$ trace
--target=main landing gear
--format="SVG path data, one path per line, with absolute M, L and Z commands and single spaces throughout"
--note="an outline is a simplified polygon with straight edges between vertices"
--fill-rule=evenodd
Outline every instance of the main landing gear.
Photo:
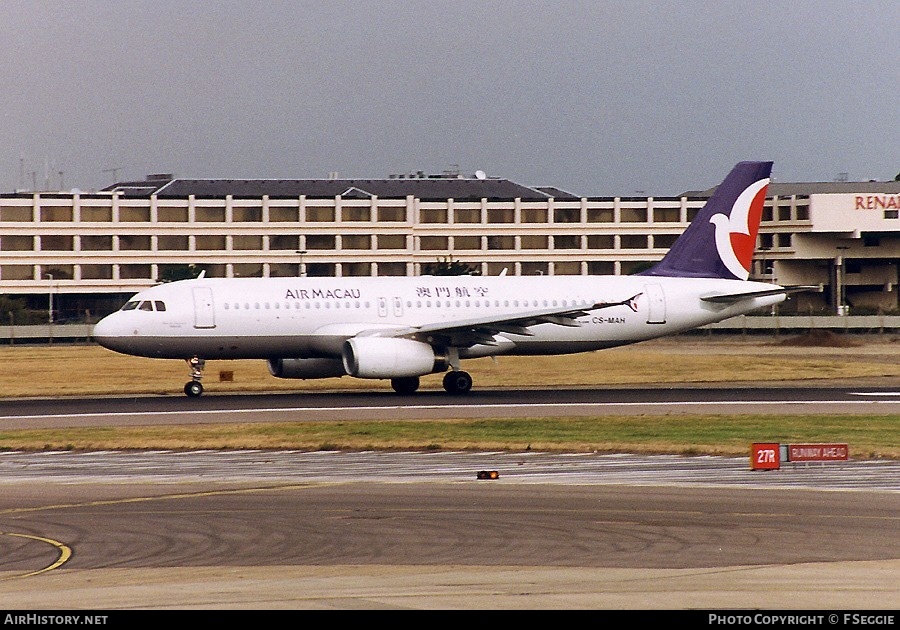
M 443 379 L 443 387 L 448 393 L 455 394 L 463 394 L 469 392 L 471 389 L 473 381 L 469 373 L 459 370 L 454 370 L 446 373 Z M 400 377 L 391 379 L 391 385 L 395 392 L 399 394 L 408 395 L 417 391 L 420 383 L 419 377 Z
M 446 373 L 443 379 L 443 387 L 448 393 L 455 394 L 463 394 L 469 392 L 471 389 L 473 381 L 469 373 L 461 370 L 454 370 Z
M 195 398 L 201 396 L 204 390 L 203 386 L 201 382 L 202 376 L 202 371 L 205 365 L 205 360 L 195 356 L 187 360 L 190 370 L 191 381 L 187 382 L 184 387 L 184 392 L 188 397 Z

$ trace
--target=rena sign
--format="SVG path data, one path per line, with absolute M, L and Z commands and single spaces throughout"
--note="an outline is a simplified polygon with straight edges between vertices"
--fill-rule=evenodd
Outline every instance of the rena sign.
M 855 204 L 854 209 L 864 209 L 868 210 L 883 209 L 900 209 L 900 195 L 857 195 L 855 198 Z

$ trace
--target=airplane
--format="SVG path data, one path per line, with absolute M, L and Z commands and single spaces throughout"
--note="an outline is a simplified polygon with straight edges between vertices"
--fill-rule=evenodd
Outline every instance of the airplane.
M 202 372 L 207 360 L 263 359 L 273 377 L 288 379 L 312 379 L 348 376 L 364 379 L 388 379 L 398 394 L 411 394 L 419 388 L 421 376 L 444 372 L 443 388 L 452 395 L 471 391 L 472 377 L 460 367 L 463 359 L 504 355 L 550 355 L 589 352 L 676 334 L 782 302 L 790 292 L 812 289 L 749 281 L 750 267 L 773 162 L 749 161 L 736 164 L 660 262 L 645 271 L 627 276 L 487 276 L 212 278 L 202 277 L 157 285 L 136 294 L 119 310 L 101 319 L 92 335 L 102 347 L 128 355 L 187 360 L 191 375 L 183 390 L 189 398 L 203 395 Z

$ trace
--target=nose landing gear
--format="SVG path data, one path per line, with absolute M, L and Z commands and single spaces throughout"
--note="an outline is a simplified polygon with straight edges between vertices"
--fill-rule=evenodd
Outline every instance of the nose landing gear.
M 205 365 L 205 360 L 195 356 L 187 360 L 190 370 L 191 381 L 187 382 L 184 387 L 184 393 L 189 397 L 195 398 L 201 396 L 204 390 L 203 386 L 201 382 L 202 376 L 202 371 Z

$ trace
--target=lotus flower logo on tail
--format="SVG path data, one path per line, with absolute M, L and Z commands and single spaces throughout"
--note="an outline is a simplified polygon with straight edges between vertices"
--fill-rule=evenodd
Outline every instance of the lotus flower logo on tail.
M 709 220 L 715 227 L 715 244 L 721 260 L 732 274 L 740 280 L 748 280 L 752 257 L 754 251 L 758 227 L 761 217 L 769 179 L 765 178 L 755 182 L 744 190 L 738 197 L 734 203 L 729 216 L 723 213 L 714 214 Z

